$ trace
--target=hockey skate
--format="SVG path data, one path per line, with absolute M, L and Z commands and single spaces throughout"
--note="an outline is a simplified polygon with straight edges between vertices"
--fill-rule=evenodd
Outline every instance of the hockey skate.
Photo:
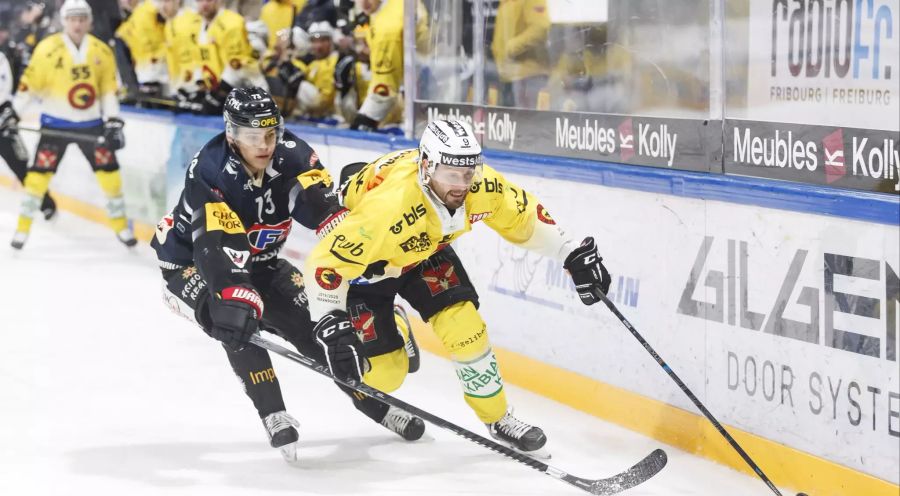
M 550 454 L 543 448 L 546 442 L 546 436 L 540 428 L 526 423 L 516 418 L 513 414 L 513 410 L 511 407 L 500 420 L 491 424 L 485 424 L 491 436 L 496 440 L 507 446 L 531 457 L 545 459 L 550 458 Z
M 116 238 L 126 246 L 130 248 L 136 246 L 137 242 L 132 230 L 128 226 L 126 228 L 116 233 Z
M 419 439 L 423 436 L 425 429 L 425 425 L 423 420 L 410 414 L 407 412 L 393 406 L 390 406 L 387 413 L 380 423 L 388 429 L 396 433 L 408 441 L 415 441 Z
M 398 330 L 401 334 L 404 340 L 404 346 L 409 361 L 408 370 L 409 373 L 414 373 L 420 368 L 420 351 L 413 334 L 411 325 L 407 316 L 405 309 L 399 305 L 394 305 L 394 315 Z
M 25 242 L 28 240 L 29 233 L 25 231 L 16 231 L 10 243 L 12 247 L 17 250 L 21 250 L 24 246 Z
M 282 456 L 287 463 L 293 463 L 298 460 L 297 449 L 297 442 L 299 439 L 299 434 L 296 428 L 299 427 L 299 422 L 285 411 L 280 411 L 268 415 L 262 420 L 270 440 L 270 445 L 274 448 L 279 448 Z

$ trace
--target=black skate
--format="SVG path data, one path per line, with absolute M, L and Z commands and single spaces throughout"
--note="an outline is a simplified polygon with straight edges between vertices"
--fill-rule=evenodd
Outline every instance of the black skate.
M 41 211 L 44 217 L 44 219 L 48 221 L 54 218 L 57 212 L 57 207 L 55 201 L 47 194 L 46 194 L 42 203 L 41 207 Z
M 385 427 L 399 435 L 407 441 L 414 441 L 419 439 L 423 436 L 425 429 L 425 425 L 423 420 L 410 414 L 407 412 L 393 406 L 390 406 L 387 413 L 380 423 Z
M 135 237 L 131 228 L 126 228 L 116 234 L 117 239 L 125 245 L 125 246 L 130 248 L 136 246 L 137 242 Z
M 404 340 L 404 347 L 409 360 L 408 365 L 408 373 L 414 373 L 420 368 L 420 353 L 419 348 L 415 340 L 411 325 L 407 316 L 405 309 L 399 305 L 394 305 L 394 310 L 395 320 L 400 319 L 397 323 L 398 330 L 401 334 Z M 405 333 L 401 326 L 405 326 Z
M 284 411 L 280 411 L 268 415 L 262 420 L 270 440 L 270 445 L 274 448 L 279 448 L 284 460 L 289 463 L 296 462 L 298 458 L 297 453 L 297 442 L 299 439 L 299 434 L 296 427 L 299 427 L 299 422 Z
M 513 414 L 512 407 L 500 420 L 492 424 L 486 424 L 490 434 L 493 438 L 524 454 L 538 458 L 550 458 L 549 454 L 542 449 L 546 442 L 546 436 L 540 428 L 526 423 L 516 418 Z
M 15 231 L 13 238 L 10 243 L 13 249 L 20 250 L 24 247 L 24 245 L 28 238 L 29 234 L 28 232 L 20 231 Z

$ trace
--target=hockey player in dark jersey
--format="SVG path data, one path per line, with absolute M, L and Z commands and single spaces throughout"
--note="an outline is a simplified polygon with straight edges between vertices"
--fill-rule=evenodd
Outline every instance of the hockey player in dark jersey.
M 157 253 L 166 285 L 163 295 L 170 309 L 200 325 L 208 335 L 222 342 L 231 365 L 263 421 L 273 447 L 279 448 L 287 461 L 296 461 L 297 421 L 286 412 L 278 380 L 267 351 L 248 343 L 249 337 L 260 329 L 277 333 L 309 357 L 325 364 L 325 357 L 314 341 L 302 274 L 278 254 L 290 232 L 293 221 L 324 234 L 343 214 L 332 189 L 332 180 L 309 144 L 285 129 L 279 110 L 269 94 L 261 88 L 241 88 L 232 90 L 225 102 L 225 132 L 214 137 L 193 157 L 186 174 L 184 189 L 174 210 L 159 223 L 152 244 Z M 361 395 L 355 396 L 345 389 L 359 410 L 409 441 L 420 438 L 425 429 L 420 419 Z

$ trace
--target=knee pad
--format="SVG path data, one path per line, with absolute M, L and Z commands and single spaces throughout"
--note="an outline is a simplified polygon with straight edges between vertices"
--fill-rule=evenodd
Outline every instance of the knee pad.
M 371 366 L 370 370 L 363 376 L 363 383 L 387 393 L 397 390 L 402 384 L 408 371 L 408 359 L 405 348 L 401 348 L 384 354 L 368 358 Z
M 35 197 L 42 198 L 49 188 L 49 184 L 52 178 L 52 173 L 48 172 L 43 172 L 29 171 L 26 175 L 23 185 L 26 192 L 30 195 Z
M 121 196 L 122 185 L 121 176 L 119 170 L 110 171 L 98 170 L 95 173 L 96 178 L 102 190 L 107 197 L 114 197 Z

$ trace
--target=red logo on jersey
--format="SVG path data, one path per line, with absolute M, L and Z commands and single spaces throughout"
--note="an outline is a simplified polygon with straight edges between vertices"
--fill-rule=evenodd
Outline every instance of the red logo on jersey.
M 556 224 L 554 220 L 546 209 L 541 204 L 537 204 L 537 216 L 540 221 L 546 224 L 552 225 Z
M 482 213 L 470 214 L 469 217 L 470 224 L 473 224 L 477 222 L 482 220 L 490 215 L 490 212 L 484 212 Z
M 70 105 L 75 109 L 82 110 L 89 108 L 94 105 L 96 98 L 96 91 L 93 86 L 87 83 L 79 83 L 71 88 L 68 94 L 68 100 Z
M 375 314 L 364 304 L 357 304 L 351 308 L 351 322 L 359 335 L 362 342 L 368 342 L 377 339 L 377 333 L 375 327 Z
M 255 224 L 247 230 L 247 234 L 252 253 L 256 254 L 263 251 L 274 244 L 284 241 L 289 234 L 291 229 L 291 218 L 285 221 L 275 225 L 261 224 Z
M 332 268 L 320 268 L 316 268 L 315 279 L 318 285 L 324 289 L 329 290 L 333 290 L 339 287 L 342 281 L 342 277 Z
M 97 166 L 106 166 L 112 162 L 113 155 L 111 151 L 107 148 L 98 146 L 95 150 L 94 154 L 95 162 Z
M 430 291 L 432 296 L 435 296 L 457 286 L 459 286 L 460 282 L 458 277 L 455 273 L 455 268 L 449 261 L 444 261 L 438 264 L 428 261 L 426 261 L 422 271 L 422 278 L 426 283 Z
M 44 149 L 39 149 L 37 153 L 34 165 L 35 168 L 46 169 L 50 169 L 56 166 L 58 158 L 58 154 L 54 150 Z

